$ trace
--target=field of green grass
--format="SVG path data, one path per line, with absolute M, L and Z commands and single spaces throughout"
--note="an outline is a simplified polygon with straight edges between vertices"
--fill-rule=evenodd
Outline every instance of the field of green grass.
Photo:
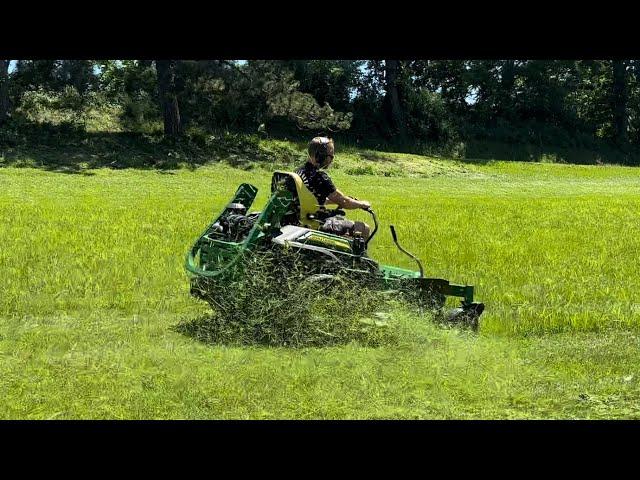
M 261 188 L 255 206 L 265 203 L 270 179 L 269 167 L 243 170 L 220 164 L 191 169 L 76 169 L 74 175 L 37 168 L 0 167 L 0 418 L 242 418 L 640 418 L 640 170 L 626 167 L 496 162 L 460 162 L 407 155 L 350 150 L 338 157 L 331 176 L 342 191 L 371 202 L 383 225 L 369 253 L 381 262 L 412 268 L 413 264 L 394 247 L 387 226 L 394 223 L 402 244 L 423 259 L 427 275 L 475 285 L 477 299 L 487 305 L 478 334 L 440 327 L 402 310 L 391 319 L 401 330 L 399 343 L 373 348 L 354 343 L 324 348 L 244 347 L 201 343 L 176 331 L 177 325 L 206 315 L 209 305 L 191 298 L 183 263 L 186 250 L 244 181 Z M 366 220 L 366 212 L 355 212 L 351 217 Z

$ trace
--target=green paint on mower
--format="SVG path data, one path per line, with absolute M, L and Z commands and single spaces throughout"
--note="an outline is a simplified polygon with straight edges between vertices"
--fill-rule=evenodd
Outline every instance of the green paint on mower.
M 384 289 L 402 289 L 413 292 L 421 302 L 442 313 L 448 320 L 466 323 L 477 329 L 478 320 L 484 309 L 484 304 L 474 301 L 474 287 L 469 285 L 457 285 L 443 279 L 425 277 L 420 260 L 400 246 L 394 227 L 390 227 L 394 242 L 401 251 L 416 261 L 419 271 L 380 264 L 368 256 L 367 247 L 378 231 L 378 220 L 372 209 L 367 210 L 373 218 L 375 228 L 367 240 L 360 237 L 340 236 L 301 226 L 299 196 L 293 183 L 286 181 L 290 172 L 274 172 L 271 196 L 261 211 L 248 213 L 255 199 L 258 189 L 251 184 L 241 184 L 230 202 L 205 230 L 187 253 L 185 267 L 190 277 L 192 296 L 207 300 L 210 291 L 215 285 L 235 279 L 242 275 L 242 259 L 250 252 L 255 254 L 270 249 L 294 249 L 309 266 L 309 274 L 338 272 L 355 276 L 360 275 Z M 461 297 L 460 307 L 444 312 L 446 297 Z M 325 218 L 336 215 L 345 215 L 342 210 L 326 210 L 322 206 L 318 212 Z

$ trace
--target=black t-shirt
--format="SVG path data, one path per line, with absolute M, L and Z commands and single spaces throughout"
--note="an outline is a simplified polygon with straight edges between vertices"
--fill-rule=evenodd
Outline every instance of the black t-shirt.
M 326 201 L 327 197 L 337 189 L 328 175 L 325 171 L 320 170 L 308 161 L 305 165 L 297 169 L 295 173 L 299 175 L 304 183 L 314 195 L 317 199 L 319 205 L 323 205 Z

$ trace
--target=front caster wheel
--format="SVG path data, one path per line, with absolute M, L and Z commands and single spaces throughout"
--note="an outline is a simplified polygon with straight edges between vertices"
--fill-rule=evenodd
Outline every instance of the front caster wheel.
M 446 322 L 463 325 L 469 327 L 474 331 L 477 331 L 479 327 L 479 317 L 483 312 L 485 307 L 483 303 L 474 302 L 469 304 L 463 304 L 461 307 L 449 310 L 446 314 Z

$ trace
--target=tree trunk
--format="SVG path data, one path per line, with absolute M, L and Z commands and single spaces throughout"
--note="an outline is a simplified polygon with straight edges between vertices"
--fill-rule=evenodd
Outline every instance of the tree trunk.
M 0 60 L 0 124 L 4 123 L 4 122 L 8 117 L 10 112 L 9 89 L 9 82 L 8 71 L 10 60 Z
M 502 65 L 500 84 L 502 108 L 504 114 L 509 118 L 513 112 L 513 91 L 515 84 L 515 60 L 506 60 Z
M 626 63 L 621 60 L 613 60 L 612 65 L 613 80 L 612 89 L 612 101 L 613 117 L 614 139 L 620 146 L 627 142 L 627 125 L 628 127 L 627 111 L 628 95 L 626 77 Z
M 501 79 L 501 86 L 504 92 L 511 93 L 515 83 L 515 60 L 505 60 L 502 66 Z
M 384 101 L 386 118 L 393 129 L 399 135 L 401 140 L 405 142 L 407 135 L 405 121 L 405 117 L 402 105 L 402 98 L 398 79 L 400 66 L 398 60 L 385 60 L 385 85 L 386 91 Z
M 160 103 L 164 119 L 164 133 L 165 137 L 177 137 L 181 132 L 181 122 L 175 84 L 175 74 L 176 60 L 156 60 L 156 66 Z

